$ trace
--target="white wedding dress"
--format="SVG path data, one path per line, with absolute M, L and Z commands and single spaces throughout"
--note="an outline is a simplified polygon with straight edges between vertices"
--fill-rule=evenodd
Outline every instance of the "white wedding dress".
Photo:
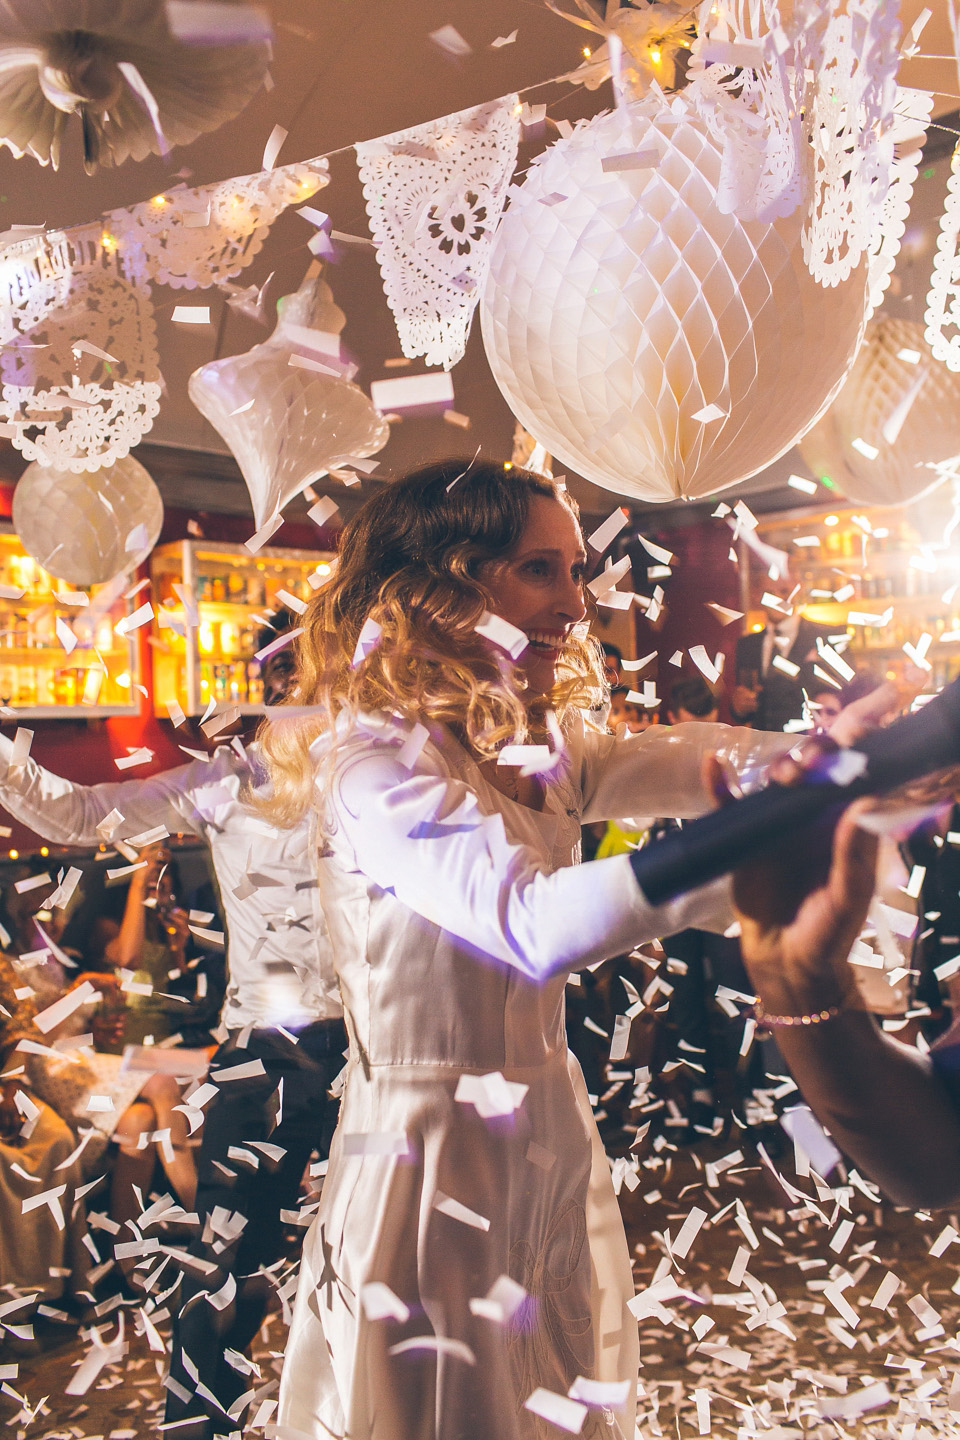
M 538 1388 L 565 1397 L 578 1376 L 615 1387 L 592 1395 L 620 1403 L 592 1404 L 580 1433 L 590 1440 L 633 1440 L 638 1356 L 637 1325 L 625 1307 L 635 1292 L 623 1225 L 578 1063 L 565 1047 L 563 996 L 568 974 L 659 934 L 730 919 L 724 884 L 655 910 L 642 899 L 625 855 L 579 867 L 580 822 L 639 813 L 694 815 L 708 806 L 698 774 L 701 754 L 719 748 L 741 771 L 789 745 L 785 738 L 700 723 L 615 739 L 574 721 L 562 770 L 548 783 L 543 813 L 510 801 L 488 784 L 460 746 L 438 731 L 412 759 L 418 741 L 390 718 L 366 717 L 339 745 L 329 797 L 329 838 L 320 862 L 320 886 L 351 1037 L 340 1119 L 317 1218 L 308 1234 L 281 1387 L 277 1435 L 391 1440 L 554 1440 L 558 1429 L 523 1406 Z M 457 1086 L 495 1071 L 524 1091 L 515 1112 L 483 1117 Z M 529 1296 L 505 1323 L 471 1308 L 505 1275 Z M 387 1292 L 402 1304 L 391 1317 L 373 1307 Z

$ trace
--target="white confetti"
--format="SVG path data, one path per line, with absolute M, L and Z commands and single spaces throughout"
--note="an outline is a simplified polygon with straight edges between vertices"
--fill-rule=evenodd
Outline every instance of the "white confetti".
M 487 1232 L 490 1228 L 490 1221 L 459 1201 L 437 1190 L 433 1202 L 433 1209 L 451 1218 L 469 1226 Z
M 501 617 L 489 612 L 485 612 L 480 622 L 475 626 L 475 631 L 507 652 L 516 661 L 529 644 L 528 637 L 524 632 Z
M 382 630 L 378 622 L 368 616 L 359 634 L 352 662 L 354 668 L 366 660 L 382 641 Z
M 282 147 L 288 136 L 288 131 L 277 123 L 271 131 L 266 143 L 263 154 L 261 168 L 265 171 L 273 170 Z
M 366 1317 L 370 1320 L 393 1319 L 406 1322 L 410 1314 L 409 1307 L 397 1297 L 390 1287 L 383 1282 L 374 1281 L 362 1285 L 360 1289 L 360 1298 Z
M 370 393 L 372 403 L 381 413 L 451 405 L 455 399 L 452 376 L 448 371 L 410 376 L 397 377 L 371 382 Z
M 380 1156 L 393 1155 L 404 1156 L 409 1153 L 409 1144 L 405 1132 L 346 1132 L 343 1137 L 343 1149 L 345 1155 L 360 1156 Z
M 176 305 L 172 313 L 171 320 L 176 323 L 200 325 L 210 324 L 210 306 Z
M 601 554 L 605 551 L 616 537 L 629 522 L 629 516 L 619 506 L 587 539 L 587 544 L 595 551 Z
M 491 1320 L 495 1323 L 503 1325 L 509 1322 L 527 1297 L 527 1293 L 524 1287 L 506 1275 L 500 1275 L 490 1288 L 485 1297 L 472 1297 L 468 1302 L 471 1313 Z
M 539 1386 L 524 1403 L 524 1408 L 554 1424 L 570 1433 L 579 1434 L 589 1410 L 586 1405 Z

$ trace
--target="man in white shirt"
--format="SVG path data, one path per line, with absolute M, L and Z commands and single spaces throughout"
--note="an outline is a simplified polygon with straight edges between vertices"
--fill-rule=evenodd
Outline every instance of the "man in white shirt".
M 286 832 L 275 829 L 252 810 L 247 792 L 265 781 L 256 746 L 220 747 L 213 756 L 142 780 L 84 786 L 60 778 L 28 759 L 16 772 L 10 768 L 11 740 L 0 735 L 0 805 L 53 843 L 76 845 L 131 839 L 163 825 L 169 833 L 199 834 L 209 845 L 227 923 L 229 983 L 221 1019 L 228 1035 L 212 1059 L 209 1080 L 218 1090 L 207 1105 L 198 1162 L 200 1231 L 189 1250 L 213 1270 L 185 1268 L 173 1338 L 166 1418 L 178 1440 L 204 1440 L 239 1429 L 239 1422 L 225 1412 L 247 1388 L 247 1380 L 224 1360 L 224 1350 L 243 1351 L 262 1323 L 270 1284 L 262 1271 L 282 1254 L 283 1230 L 280 1213 L 297 1207 L 299 1184 L 313 1149 L 325 1156 L 337 1115 L 327 1090 L 342 1066 L 347 1034 L 316 882 L 316 846 L 306 822 Z M 236 1217 L 238 1232 L 228 1243 L 209 1224 L 217 1206 Z M 237 1279 L 236 1297 L 219 1309 L 204 1298 L 228 1286 L 231 1274 Z M 283 1148 L 279 1159 L 250 1147 L 252 1141 Z M 251 1065 L 256 1074 L 231 1078 L 230 1069 Z

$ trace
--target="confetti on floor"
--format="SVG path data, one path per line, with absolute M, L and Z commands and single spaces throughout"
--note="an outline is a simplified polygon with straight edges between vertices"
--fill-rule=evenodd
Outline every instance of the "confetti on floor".
M 618 1164 L 640 1180 L 620 1190 L 638 1293 L 648 1299 L 638 1306 L 642 1363 L 637 1437 L 712 1435 L 737 1440 L 842 1440 L 846 1437 L 921 1440 L 960 1435 L 960 1244 L 951 1243 L 960 1226 L 956 1216 L 913 1214 L 873 1200 L 856 1185 L 831 1190 L 795 1172 L 791 1145 L 772 1164 L 794 1190 L 790 1197 L 781 1189 L 750 1137 L 736 1128 L 728 1136 L 681 1148 L 653 1135 Z M 0 1419 L 19 1440 L 148 1440 L 162 1421 L 164 1358 L 151 1351 L 148 1336 L 136 1333 L 132 1301 L 126 1331 L 130 1349 L 122 1361 L 106 1365 L 84 1397 L 65 1396 L 64 1381 L 90 1349 L 76 1322 L 39 1321 L 35 1341 L 7 1337 L 0 1356 L 6 1381 L 0 1399 Z M 277 1380 L 286 1333 L 279 1310 L 269 1316 L 252 1353 L 261 1373 L 258 1390 Z M 114 1316 L 83 1321 L 106 1326 L 105 1340 L 117 1330 Z M 168 1344 L 169 1321 L 160 1317 L 155 1328 Z

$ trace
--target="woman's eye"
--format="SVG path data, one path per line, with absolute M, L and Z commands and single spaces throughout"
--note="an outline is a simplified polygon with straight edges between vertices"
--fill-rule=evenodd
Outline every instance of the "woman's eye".
M 546 561 L 538 560 L 528 561 L 524 568 L 528 574 L 542 577 L 548 575 L 549 571 L 549 566 Z

